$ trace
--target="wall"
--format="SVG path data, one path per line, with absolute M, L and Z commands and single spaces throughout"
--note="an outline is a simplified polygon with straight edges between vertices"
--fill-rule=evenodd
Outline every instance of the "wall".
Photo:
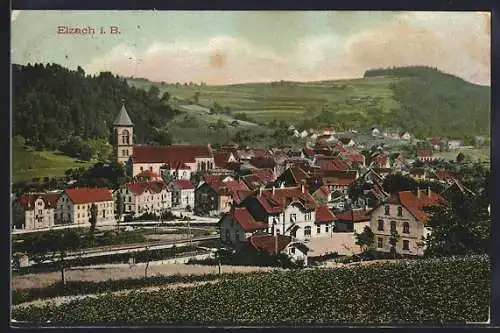
M 220 234 L 221 239 L 222 243 L 229 243 L 234 245 L 239 242 L 246 242 L 248 237 L 252 236 L 252 233 L 245 233 L 245 232 L 240 225 L 232 216 L 228 214 L 223 217 L 222 221 L 219 226 Z

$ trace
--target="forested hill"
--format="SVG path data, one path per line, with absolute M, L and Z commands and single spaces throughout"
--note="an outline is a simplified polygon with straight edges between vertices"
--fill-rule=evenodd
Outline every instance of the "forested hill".
M 27 66 L 17 65 L 12 65 L 13 95 L 12 99 L 13 135 L 23 136 L 29 145 L 39 148 L 57 149 L 71 137 L 79 137 L 84 140 L 95 139 L 103 139 L 108 140 L 112 134 L 112 124 L 120 109 L 123 99 L 135 127 L 136 142 L 144 142 L 150 140 L 150 135 L 155 132 L 153 128 L 159 128 L 176 115 L 176 111 L 172 110 L 165 102 L 168 95 L 162 96 L 156 87 L 146 91 L 129 86 L 125 80 L 108 72 L 103 72 L 96 76 L 86 75 L 80 67 L 75 72 L 56 64 L 36 64 Z
M 393 122 L 401 127 L 409 130 L 420 136 L 433 135 L 437 134 L 460 137 L 478 135 L 489 135 L 490 129 L 490 87 L 477 85 L 471 83 L 450 74 L 444 73 L 434 68 L 418 66 L 383 69 L 375 69 L 366 71 L 364 77 L 371 78 L 379 76 L 396 78 L 394 82 L 389 85 L 393 93 L 393 99 L 400 105 L 391 111 L 391 117 Z

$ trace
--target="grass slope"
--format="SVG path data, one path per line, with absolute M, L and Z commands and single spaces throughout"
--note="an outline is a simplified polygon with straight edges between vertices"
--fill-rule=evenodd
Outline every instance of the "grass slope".
M 389 69 L 378 75 L 358 79 L 312 82 L 292 82 L 254 83 L 220 86 L 177 85 L 151 82 L 143 79 L 128 79 L 129 84 L 138 88 L 147 89 L 153 85 L 159 88 L 161 92 L 168 91 L 171 96 L 183 100 L 191 100 L 195 94 L 199 92 L 199 104 L 208 108 L 215 103 L 230 108 L 233 114 L 244 113 L 250 118 L 261 123 L 268 123 L 274 119 L 287 121 L 296 125 L 312 126 L 327 124 L 362 127 L 380 126 L 397 128 L 407 130 L 418 136 L 445 136 L 460 137 L 478 135 L 489 135 L 490 88 L 472 84 L 457 77 L 424 67 Z M 319 118 L 315 119 L 323 112 L 327 114 Z
M 64 176 L 64 171 L 71 168 L 89 167 L 93 162 L 82 161 L 68 156 L 56 151 L 37 151 L 31 148 L 21 146 L 13 142 L 12 151 L 12 182 L 28 181 L 34 178 L 38 178 L 51 177 Z
M 267 325 L 348 324 L 455 324 L 469 322 L 485 322 L 488 318 L 491 285 L 490 276 L 490 260 L 485 256 L 449 258 L 392 263 L 373 266 L 341 269 L 320 269 L 251 274 L 247 276 L 224 280 L 219 283 L 180 290 L 162 290 L 145 293 L 133 292 L 124 296 L 109 295 L 75 301 L 59 306 L 53 304 L 41 307 L 32 306 L 13 310 L 12 317 L 17 320 L 43 324 L 50 320 L 50 325 L 97 325 L 101 324 L 132 325 L 190 324 L 197 325 Z

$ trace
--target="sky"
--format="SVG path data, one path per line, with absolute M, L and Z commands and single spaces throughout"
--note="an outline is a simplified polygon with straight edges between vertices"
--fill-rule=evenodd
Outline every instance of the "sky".
M 392 66 L 425 65 L 431 66 L 474 83 L 490 85 L 490 15 L 486 12 L 446 12 L 260 11 L 43 11 L 14 10 L 11 16 L 11 46 L 12 62 L 17 64 L 38 63 L 56 63 L 74 70 L 80 65 L 88 75 L 108 71 L 121 75 L 147 78 L 153 81 L 225 84 L 287 80 L 294 81 L 311 81 L 362 77 L 365 70 Z M 88 35 L 56 33 L 59 26 L 95 28 L 96 34 Z M 120 34 L 109 34 L 110 25 L 118 27 Z M 108 34 L 99 34 L 101 26 Z

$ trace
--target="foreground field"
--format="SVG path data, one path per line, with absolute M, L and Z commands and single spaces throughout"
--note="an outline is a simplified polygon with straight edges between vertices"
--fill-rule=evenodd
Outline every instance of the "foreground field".
M 346 269 L 321 269 L 263 273 L 223 280 L 218 283 L 185 289 L 164 289 L 147 293 L 133 292 L 127 295 L 108 295 L 80 300 L 57 306 L 53 304 L 41 307 L 30 306 L 13 310 L 13 319 L 48 325 L 95 325 L 104 324 L 127 325 L 170 324 L 226 325 L 231 324 L 267 325 L 292 324 L 446 324 L 472 322 L 485 322 L 488 318 L 490 298 L 490 262 L 486 256 L 401 262 Z
M 111 265 L 93 268 L 71 268 L 66 272 L 67 281 L 105 281 L 111 279 L 116 280 L 134 278 L 140 278 L 144 276 L 144 264 L 138 264 L 131 267 L 127 265 Z M 43 273 L 19 275 L 13 275 L 11 285 L 13 290 L 46 287 L 60 281 L 61 277 L 61 272 L 51 272 L 49 273 Z M 209 274 L 218 272 L 218 267 L 212 266 L 173 264 L 164 264 L 160 265 L 151 265 L 148 270 L 149 276 L 162 275 L 170 275 L 177 274 L 182 275 L 205 274 Z M 223 265 L 221 271 L 225 273 L 234 272 L 244 272 L 267 271 L 271 268 L 261 267 L 239 266 L 227 266 Z

